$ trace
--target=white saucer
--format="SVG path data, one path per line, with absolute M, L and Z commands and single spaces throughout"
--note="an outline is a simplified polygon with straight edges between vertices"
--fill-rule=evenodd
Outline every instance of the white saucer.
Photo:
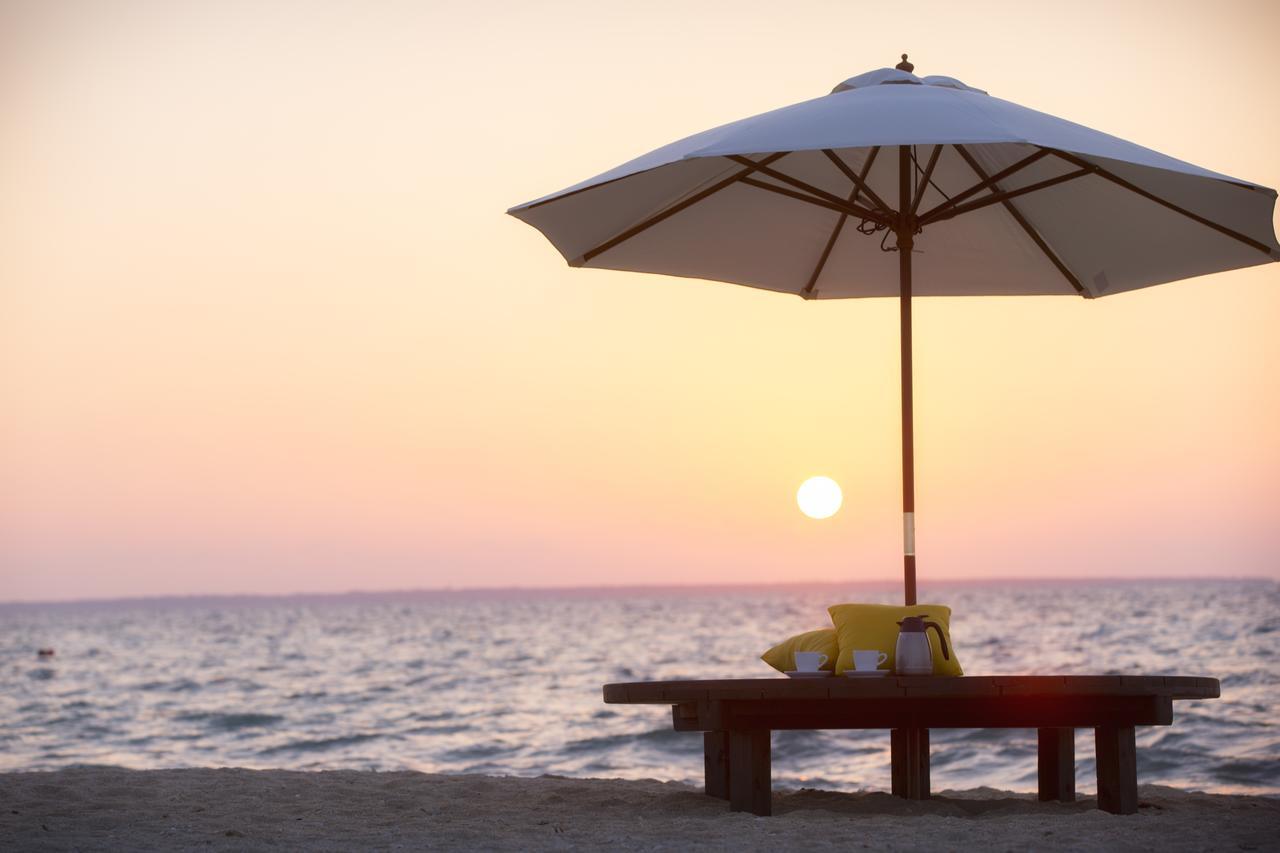
M 891 670 L 878 670 L 864 671 L 846 670 L 844 676 L 852 678 L 873 678 L 886 676 L 891 674 Z
M 832 671 L 822 670 L 816 671 L 786 671 L 785 674 L 792 678 L 825 678 L 833 675 Z

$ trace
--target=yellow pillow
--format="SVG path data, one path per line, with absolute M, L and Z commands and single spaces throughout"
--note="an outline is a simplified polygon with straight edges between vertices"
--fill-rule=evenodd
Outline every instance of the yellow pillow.
M 828 659 L 821 669 L 831 671 L 835 664 L 839 649 L 836 629 L 819 629 L 794 636 L 766 651 L 761 657 L 770 666 L 782 672 L 792 671 L 796 670 L 794 653 L 798 651 L 818 652 L 826 655 Z
M 873 604 L 844 604 L 828 607 L 838 638 L 839 654 L 835 671 L 839 675 L 852 668 L 852 650 L 880 650 L 888 655 L 888 660 L 881 668 L 892 670 L 895 664 L 895 648 L 899 630 L 898 622 L 906 616 L 928 616 L 928 621 L 939 623 L 951 657 L 943 659 L 936 631 L 929 628 L 926 632 L 933 658 L 933 674 L 940 676 L 959 676 L 963 674 L 949 631 L 950 607 L 936 604 L 922 604 L 911 606 L 900 606 Z

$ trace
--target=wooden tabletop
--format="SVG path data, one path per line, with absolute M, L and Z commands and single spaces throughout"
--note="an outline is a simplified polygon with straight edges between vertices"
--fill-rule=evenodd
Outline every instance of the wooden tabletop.
M 1216 678 L 1177 676 L 1082 675 L 1068 676 L 973 676 L 961 677 L 891 676 L 874 678 L 851 678 L 843 676 L 809 679 L 773 678 L 657 681 L 604 684 L 604 702 L 614 704 L 671 704 L 701 701 L 771 699 L 843 699 L 909 697 L 918 698 L 970 696 L 1167 696 L 1173 699 L 1206 699 L 1220 697 L 1220 683 Z

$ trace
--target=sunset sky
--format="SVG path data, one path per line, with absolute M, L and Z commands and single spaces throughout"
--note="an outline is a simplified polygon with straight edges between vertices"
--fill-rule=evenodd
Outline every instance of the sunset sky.
M 920 74 L 948 74 L 999 96 L 1270 187 L 1280 186 L 1279 5 L 1270 2 L 1026 3 L 475 2 L 377 1 L 2 2 L 0 15 L 0 600 L 464 586 L 533 586 L 895 579 L 901 571 L 897 302 L 889 300 L 812 301 L 722 284 L 567 267 L 549 242 L 503 212 L 692 132 L 823 94 L 841 80 L 910 55 Z M 1093 300 L 1041 297 L 919 300 L 916 304 L 917 547 L 921 582 L 980 577 L 1280 576 L 1280 266 L 1275 264 Z M 795 488 L 818 473 L 842 484 L 844 508 L 823 522 L 799 513 Z

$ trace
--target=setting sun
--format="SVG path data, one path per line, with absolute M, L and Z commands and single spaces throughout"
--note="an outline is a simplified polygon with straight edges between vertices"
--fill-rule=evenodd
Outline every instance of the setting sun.
M 807 479 L 797 490 L 797 502 L 802 512 L 811 518 L 818 519 L 828 518 L 838 511 L 842 503 L 842 493 L 838 484 L 831 478 L 824 476 L 818 476 Z

